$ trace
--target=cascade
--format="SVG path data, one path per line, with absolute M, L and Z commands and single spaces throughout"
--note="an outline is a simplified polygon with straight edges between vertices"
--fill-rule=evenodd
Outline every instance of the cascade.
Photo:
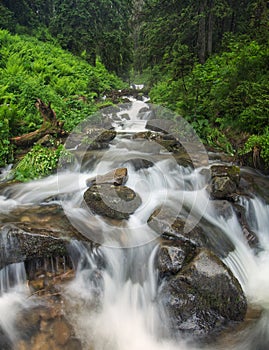
M 118 135 L 104 152 L 96 153 L 94 160 L 88 164 L 75 163 L 69 168 L 43 179 L 24 184 L 16 184 L 0 193 L 0 218 L 7 218 L 14 210 L 27 206 L 56 204 L 61 206 L 72 225 L 85 237 L 97 244 L 92 248 L 75 239 L 71 241 L 68 249 L 76 271 L 74 279 L 66 285 L 63 292 L 66 304 L 66 316 L 72 325 L 84 349 L 109 350 L 194 350 L 201 347 L 186 338 L 171 334 L 167 311 L 158 301 L 158 282 L 161 274 L 156 267 L 156 257 L 158 253 L 160 233 L 148 225 L 149 218 L 156 209 L 161 208 L 158 219 L 168 206 L 172 212 L 172 218 L 168 220 L 167 225 L 171 225 L 178 215 L 184 213 L 186 220 L 184 230 L 189 233 L 198 223 L 210 233 L 212 246 L 239 281 L 250 305 L 261 310 L 261 316 L 237 332 L 232 332 L 227 341 L 227 335 L 213 346 L 202 344 L 205 349 L 265 350 L 269 343 L 269 297 L 268 293 L 269 283 L 269 206 L 258 196 L 240 197 L 240 206 L 244 208 L 247 223 L 256 236 L 258 243 L 255 249 L 249 246 L 238 218 L 232 207 L 228 217 L 220 215 L 208 191 L 208 173 L 212 164 L 210 160 L 196 159 L 196 152 L 183 136 L 179 136 L 195 165 L 194 168 L 179 164 L 167 149 L 154 140 L 149 141 L 144 139 L 139 143 L 132 137 L 136 133 L 143 133 L 147 131 L 146 124 L 156 111 L 147 110 L 147 104 L 134 102 L 126 109 L 121 109 L 113 123 Z M 141 199 L 141 206 L 122 224 L 116 223 L 92 212 L 85 206 L 83 196 L 87 188 L 87 179 L 106 173 L 120 166 L 125 166 L 128 171 L 128 178 L 125 185 L 134 191 Z M 12 342 L 16 342 L 15 318 L 19 311 L 33 306 L 34 301 L 27 301 L 26 275 L 23 262 L 6 266 L 0 272 L 0 325 L 2 330 Z M 145 160 L 152 166 L 135 168 L 134 163 L 136 159 Z M 3 317 L 7 312 L 10 317 Z

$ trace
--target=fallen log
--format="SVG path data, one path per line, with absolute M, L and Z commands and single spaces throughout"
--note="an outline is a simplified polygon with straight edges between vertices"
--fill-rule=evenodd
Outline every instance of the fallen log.
M 43 119 L 43 123 L 40 128 L 32 132 L 19 136 L 14 137 L 9 140 L 17 146 L 22 147 L 27 147 L 31 146 L 36 142 L 43 137 L 48 134 L 53 134 L 59 136 L 63 136 L 67 133 L 63 129 L 64 122 L 58 121 L 56 115 L 55 111 L 51 107 L 51 103 L 45 104 L 41 99 L 37 99 L 35 105 L 39 111 Z

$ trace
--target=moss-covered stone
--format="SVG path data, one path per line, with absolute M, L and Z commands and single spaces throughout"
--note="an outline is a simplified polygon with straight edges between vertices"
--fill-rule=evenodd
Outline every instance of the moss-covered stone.
M 126 219 L 140 206 L 142 202 L 139 196 L 131 189 L 125 186 L 118 186 L 107 184 L 92 185 L 84 194 L 84 199 L 89 208 L 95 213 L 99 215 L 105 216 L 114 219 L 119 220 Z
M 232 165 L 234 166 L 222 165 L 213 165 L 211 168 L 211 172 L 212 178 L 219 177 L 227 177 L 234 181 L 236 185 L 238 185 L 240 180 L 240 169 L 238 166 Z
M 210 187 L 211 193 L 211 197 L 215 199 L 228 199 L 233 198 L 234 194 L 235 194 L 239 184 L 240 180 L 240 168 L 236 166 L 216 165 L 211 167 L 211 173 L 212 177 Z

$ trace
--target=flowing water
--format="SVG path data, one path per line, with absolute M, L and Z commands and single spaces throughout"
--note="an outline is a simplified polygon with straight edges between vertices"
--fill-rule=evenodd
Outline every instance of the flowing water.
M 89 251 L 80 241 L 72 241 L 70 245 L 70 255 L 76 267 L 76 275 L 73 281 L 69 283 L 64 292 L 67 305 L 66 317 L 70 320 L 85 349 L 104 350 L 192 350 L 201 348 L 201 344 L 191 345 L 182 339 L 172 339 L 165 321 L 166 315 L 156 301 L 158 274 L 154 264 L 154 259 L 158 246 L 158 234 L 147 225 L 147 220 L 156 208 L 173 207 L 174 218 L 181 212 L 187 213 L 185 230 L 190 230 L 193 225 L 202 221 L 218 232 L 221 243 L 216 241 L 216 249 L 225 251 L 225 242 L 234 249 L 228 254 L 223 254 L 223 261 L 239 280 L 251 307 L 262 311 L 257 319 L 222 337 L 211 349 L 258 350 L 269 349 L 269 207 L 262 198 L 242 196 L 239 203 L 246 209 L 246 217 L 249 225 L 259 239 L 259 250 L 250 248 L 234 211 L 228 218 L 218 214 L 213 202 L 209 200 L 209 195 L 207 190 L 209 161 L 202 160 L 194 169 L 178 165 L 173 155 L 156 143 L 133 140 L 131 136 L 134 132 L 145 131 L 146 119 L 150 117 L 150 112 L 139 113 L 144 105 L 133 104 L 131 108 L 120 112 L 120 122 L 114 123 L 119 135 L 105 152 L 97 152 L 93 162 L 76 164 L 70 169 L 44 179 L 24 184 L 15 185 L 0 196 L 0 210 L 7 215 L 17 208 L 45 203 L 60 204 L 73 226 L 89 239 L 102 245 Z M 83 194 L 87 188 L 86 180 L 99 174 L 103 174 L 120 166 L 127 166 L 129 176 L 126 185 L 140 195 L 143 203 L 128 220 L 119 225 L 95 215 L 84 205 Z M 20 263 L 7 266 L 0 271 L 0 325 L 3 331 L 14 344 L 17 336 L 15 325 L 16 316 L 22 309 L 32 307 L 33 301 L 27 298 L 28 292 L 24 264 Z M 130 160 L 145 159 L 153 163 L 152 167 L 136 169 Z M 129 117 L 126 121 L 124 117 L 128 111 Z

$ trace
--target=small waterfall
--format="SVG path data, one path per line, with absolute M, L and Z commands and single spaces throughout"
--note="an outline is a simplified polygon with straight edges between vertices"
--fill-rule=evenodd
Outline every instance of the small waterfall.
M 154 260 L 157 249 L 156 243 L 152 243 L 142 247 L 122 249 L 101 246 L 98 254 L 87 251 L 83 245 L 73 241 L 72 251 L 74 255 L 80 256 L 76 278 L 66 289 L 66 296 L 70 309 L 69 317 L 77 332 L 84 342 L 85 349 L 92 347 L 97 350 L 107 350 L 111 349 L 124 350 L 129 349 L 134 350 L 143 349 L 166 350 L 187 349 L 183 342 L 174 344 L 168 340 L 164 341 L 165 331 L 165 324 L 161 323 L 163 316 L 156 304 L 156 292 L 158 273 L 154 266 Z M 106 262 L 106 266 L 98 266 L 98 257 L 102 256 L 102 260 Z
M 1 340 L 1 344 L 6 344 L 6 349 L 12 349 L 12 344 L 17 340 L 16 319 L 19 312 L 30 305 L 27 301 L 26 298 L 28 294 L 28 289 L 26 283 L 26 274 L 25 270 L 24 263 L 16 263 L 9 265 L 0 270 L 0 333 L 3 333 L 2 337 L 6 337 L 6 341 Z
M 24 263 L 16 263 L 8 265 L 7 266 L 0 270 L 0 295 L 2 295 L 13 289 L 20 289 L 24 290 L 27 278 L 26 277 L 26 273 L 24 265 Z

